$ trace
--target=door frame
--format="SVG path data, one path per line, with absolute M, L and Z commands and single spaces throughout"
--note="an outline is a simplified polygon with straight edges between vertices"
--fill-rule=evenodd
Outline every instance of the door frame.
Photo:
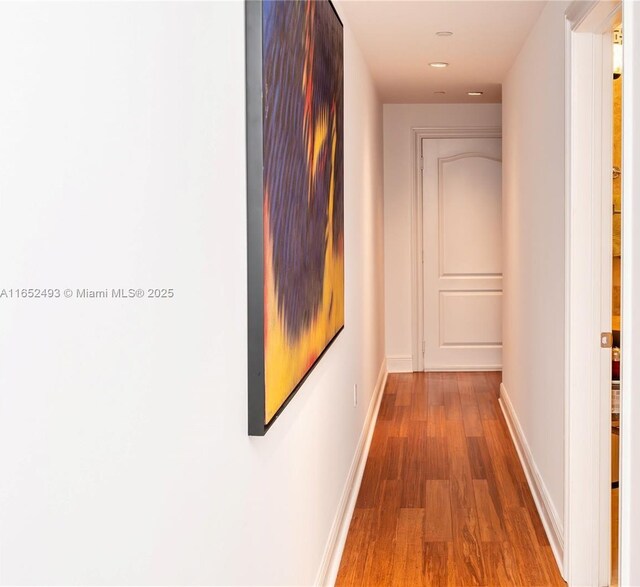
M 597 587 L 610 584 L 610 499 L 611 495 L 610 442 L 610 349 L 601 349 L 599 344 L 600 332 L 611 331 L 611 320 L 605 323 L 607 301 L 610 297 L 611 267 L 611 235 L 612 99 L 611 27 L 619 14 L 621 3 L 616 0 L 601 0 L 594 2 L 573 2 L 566 11 L 565 162 L 566 167 L 565 214 L 565 455 L 564 576 L 569 585 Z M 608 243 L 603 237 L 608 234 Z
M 621 394 L 621 437 L 620 504 L 619 585 L 640 585 L 640 560 L 637 555 L 640 545 L 640 445 L 640 399 L 638 387 L 640 356 L 640 314 L 638 302 L 640 294 L 640 256 L 637 252 L 640 239 L 640 112 L 636 102 L 640 97 L 640 6 L 635 2 L 623 2 L 623 141 L 622 254 L 623 258 L 622 277 L 622 317 L 624 321 L 621 350 L 621 386 L 625 389 Z
M 424 155 L 422 149 L 423 139 L 472 138 L 502 138 L 502 126 L 449 127 L 413 127 L 411 133 L 411 142 L 413 167 L 412 174 L 411 231 L 411 294 L 412 354 L 412 368 L 414 372 L 424 370 L 424 360 L 422 351 L 424 338 L 424 326 L 423 303 L 424 296 L 423 219 L 423 167 Z

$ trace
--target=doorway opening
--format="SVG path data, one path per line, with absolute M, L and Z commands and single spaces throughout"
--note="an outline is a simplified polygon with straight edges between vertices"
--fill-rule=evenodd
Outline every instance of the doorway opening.
M 621 318 L 622 234 L 622 91 L 623 79 L 622 46 L 622 27 L 619 23 L 612 31 L 613 50 L 612 57 L 613 78 L 612 83 L 612 116 L 613 120 L 612 155 L 612 287 L 612 358 L 611 381 L 611 533 L 610 565 L 611 571 L 610 585 L 618 586 L 619 520 L 620 418 L 620 403 L 621 383 L 620 377 L 621 333 L 622 322 Z

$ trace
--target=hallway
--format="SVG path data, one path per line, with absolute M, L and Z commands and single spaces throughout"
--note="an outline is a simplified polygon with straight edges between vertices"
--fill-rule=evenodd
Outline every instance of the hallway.
M 336 585 L 427 585 L 546 586 L 565 585 L 560 575 L 498 402 L 501 373 L 428 373 L 390 374 L 383 397 L 361 487 L 350 527 Z

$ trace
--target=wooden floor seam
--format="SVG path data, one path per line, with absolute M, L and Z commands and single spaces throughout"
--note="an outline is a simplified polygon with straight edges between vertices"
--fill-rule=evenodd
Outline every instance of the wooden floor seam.
M 336 582 L 337 586 L 434 586 L 541 587 L 566 585 L 561 576 L 498 402 L 501 374 L 496 372 L 390 374 L 384 392 L 361 485 L 349 530 Z

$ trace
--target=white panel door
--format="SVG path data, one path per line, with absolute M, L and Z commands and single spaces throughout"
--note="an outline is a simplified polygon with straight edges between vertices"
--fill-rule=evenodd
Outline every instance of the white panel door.
M 502 362 L 502 292 L 501 241 L 502 229 L 501 206 L 501 140 L 496 138 L 475 139 L 422 139 L 423 164 L 424 326 L 424 370 L 471 370 L 500 369 Z

